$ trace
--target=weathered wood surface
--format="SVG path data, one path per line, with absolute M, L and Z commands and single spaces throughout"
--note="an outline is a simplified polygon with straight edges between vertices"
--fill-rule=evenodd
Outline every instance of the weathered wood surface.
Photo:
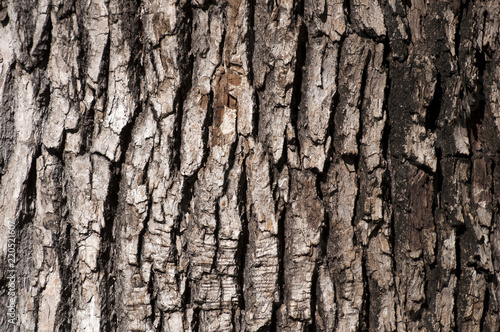
M 0 331 L 500 331 L 500 3 L 495 0 L 310 0 L 251 1 L 157 0 L 1 0 L 0 11 Z M 9 221 L 16 223 L 16 325 L 7 322 L 8 278 L 7 242 Z

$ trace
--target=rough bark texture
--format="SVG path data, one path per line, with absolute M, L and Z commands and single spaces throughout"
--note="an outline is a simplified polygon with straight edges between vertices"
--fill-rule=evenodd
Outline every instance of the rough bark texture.
M 500 331 L 500 3 L 496 0 L 249 0 L 207 1 L 201 0 L 1 0 L 0 7 L 0 331 Z M 9 322 L 11 266 L 7 238 L 15 233 L 16 324 Z

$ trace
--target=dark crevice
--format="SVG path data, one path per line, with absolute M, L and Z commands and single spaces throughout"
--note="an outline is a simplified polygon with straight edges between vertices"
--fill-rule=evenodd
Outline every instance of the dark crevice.
M 323 199 L 323 192 L 321 188 L 322 184 L 325 183 L 326 177 L 326 172 L 321 173 L 319 172 L 313 172 L 315 175 L 315 182 L 316 194 L 322 203 L 324 204 Z M 327 160 L 325 163 L 325 166 L 328 161 L 328 168 L 329 166 L 328 157 Z
M 238 319 L 241 319 L 241 314 L 239 313 L 237 313 L 236 308 L 233 306 L 231 309 L 231 319 L 232 329 L 229 331 L 232 332 L 241 331 L 237 328 L 240 326 L 240 323 Z
M 370 279 L 367 272 L 367 261 L 366 252 L 364 251 L 362 255 L 362 270 L 363 286 L 364 288 L 362 297 L 363 299 L 362 301 L 363 303 L 359 318 L 360 324 L 360 331 L 370 331 L 370 304 L 371 300 L 370 287 Z
M 116 161 L 111 163 L 111 176 L 109 186 L 108 194 L 105 201 L 105 226 L 102 231 L 102 239 L 98 256 L 98 262 L 102 263 L 102 266 L 97 266 L 100 271 L 104 270 L 104 275 L 107 277 L 103 281 L 106 287 L 106 291 L 101 296 L 101 308 L 108 316 L 108 322 L 101 323 L 100 331 L 107 331 L 107 328 L 113 328 L 117 326 L 117 316 L 114 308 L 115 286 L 115 278 L 116 268 L 113 263 L 114 261 L 114 247 L 115 249 L 113 230 L 117 227 L 115 224 L 116 216 L 120 214 L 118 209 L 123 195 L 120 191 L 122 180 L 122 170 L 126 159 L 127 153 L 132 141 L 133 130 L 135 126 L 138 116 L 142 113 L 142 105 L 139 103 L 133 113 L 131 118 L 123 128 L 120 134 L 120 141 L 121 151 L 120 158 Z M 133 81 L 137 86 L 141 85 L 139 81 Z M 129 88 L 134 91 L 134 85 Z M 101 319 L 101 322 L 107 320 Z M 108 102 L 108 97 L 105 101 Z
M 176 233 L 177 236 L 179 232 L 179 226 L 181 225 L 183 217 L 187 214 L 190 208 L 190 204 L 192 200 L 194 193 L 194 185 L 198 178 L 198 171 L 194 175 L 185 178 L 183 184 L 181 196 L 182 197 L 179 203 L 179 213 L 174 224 L 175 225 L 172 229 L 172 233 Z M 191 303 L 191 294 L 192 296 L 191 287 L 192 287 L 191 282 L 192 282 L 189 278 L 186 281 L 185 291 L 182 295 L 182 301 L 183 307 Z M 189 277 L 189 265 L 185 273 Z
M 239 288 L 239 306 L 241 310 L 246 310 L 244 293 L 245 283 L 245 276 L 246 258 L 249 241 L 248 219 L 246 210 L 247 204 L 247 198 L 246 196 L 248 189 L 245 161 L 243 160 L 242 171 L 238 188 L 238 208 L 242 226 L 236 254 L 236 261 L 239 262 L 238 277 L 237 277 Z
M 111 331 L 116 328 L 117 323 L 114 311 L 115 303 L 114 292 L 115 294 L 115 277 L 113 273 L 114 269 L 114 238 L 113 234 L 114 218 L 117 212 L 119 199 L 118 195 L 120 182 L 121 178 L 120 170 L 111 166 L 111 176 L 108 188 L 108 194 L 104 203 L 104 216 L 105 226 L 101 231 L 101 238 L 99 251 L 97 261 L 97 269 L 103 272 L 103 277 L 99 288 L 104 290 L 101 294 L 101 314 L 103 318 L 100 320 L 101 324 L 100 328 L 100 332 Z
M 317 296 L 317 291 L 316 293 L 317 288 L 318 278 L 318 265 L 317 263 L 313 271 L 311 287 L 311 299 L 310 303 L 311 311 L 311 323 L 309 324 L 308 331 L 310 332 L 314 332 L 318 331 L 318 328 L 316 322 L 316 309 L 318 301 Z
M 131 46 L 131 55 L 128 60 L 127 71 L 129 80 L 128 87 L 132 94 L 133 98 L 138 102 L 131 119 L 122 130 L 120 142 L 123 149 L 120 159 L 114 166 L 121 172 L 124 163 L 133 138 L 135 127 L 139 116 L 143 113 L 144 109 L 143 101 L 141 99 L 141 87 L 144 82 L 145 72 L 143 51 L 145 47 L 143 38 L 144 32 L 143 24 L 139 14 L 141 10 L 141 0 L 131 1 L 123 1 L 119 3 L 119 14 L 125 18 L 120 20 L 122 33 Z M 143 228 L 139 231 L 136 253 L 137 253 L 137 263 L 140 268 L 142 261 L 142 254 L 144 237 L 147 231 L 151 210 L 152 202 L 149 198 L 146 215 L 142 223 Z M 147 163 L 144 172 L 144 177 L 147 178 Z M 146 191 L 149 192 L 149 187 Z
M 214 91 L 210 90 L 208 103 L 207 107 L 207 111 L 202 126 L 203 130 L 202 137 L 202 141 L 204 142 L 203 149 L 203 155 L 202 160 L 200 165 L 205 165 L 207 161 L 210 154 L 210 141 L 209 143 L 210 130 L 212 127 L 214 120 L 214 111 L 213 107 L 214 95 Z
M 384 220 L 383 218 L 379 220 L 371 220 L 373 224 L 372 228 L 369 233 L 368 235 L 368 239 L 370 240 L 376 237 L 377 237 L 378 234 L 382 232 L 382 228 L 386 222 L 386 220 Z
M 185 14 L 181 23 L 179 36 L 183 46 L 179 48 L 179 59 L 181 76 L 182 78 L 179 90 L 176 93 L 174 100 L 174 110 L 176 110 L 176 116 L 173 135 L 174 139 L 172 150 L 178 152 L 173 154 L 173 164 L 178 171 L 181 167 L 181 158 L 180 154 L 182 141 L 182 127 L 183 117 L 185 112 L 184 105 L 186 97 L 191 89 L 193 81 L 192 75 L 193 77 L 194 56 L 190 53 L 192 41 L 192 36 L 193 8 L 187 1 L 186 4 L 183 8 Z M 209 104 L 211 106 L 211 100 Z
M 422 163 L 417 160 L 415 156 L 410 156 L 406 159 L 409 164 L 414 166 L 421 170 L 430 176 L 434 176 L 435 172 L 430 166 Z
M 383 202 L 390 206 L 392 205 L 392 184 L 391 173 L 389 169 L 386 169 L 384 173 L 382 175 L 382 184 L 381 182 L 382 196 Z
M 474 100 L 473 104 L 471 105 L 470 114 L 466 122 L 469 133 L 469 137 L 471 132 L 475 141 L 479 140 L 478 133 L 478 129 L 482 124 L 484 118 L 484 114 L 486 105 L 484 87 L 484 76 L 486 65 L 485 54 L 476 50 L 475 59 L 478 70 L 478 78 L 476 82 L 475 90 L 473 94 Z
M 185 283 L 185 288 L 184 292 L 181 297 L 181 301 L 182 307 L 187 307 L 191 302 L 191 297 L 192 293 L 191 288 L 191 282 L 188 278 Z M 185 310 L 184 312 L 184 316 L 186 314 Z M 188 273 L 190 271 L 187 271 L 187 275 Z
M 56 10 L 56 13 L 59 21 L 62 21 L 69 18 L 74 14 L 75 14 L 75 2 L 71 1 L 67 1 L 62 3 L 61 2 Z M 80 31 L 82 31 L 81 28 Z
M 436 172 L 434 179 L 435 183 L 435 192 L 436 190 L 435 197 L 435 201 L 436 199 L 437 201 L 437 194 L 441 193 L 443 189 L 443 182 L 444 180 L 442 167 L 441 162 L 442 164 L 442 152 L 441 148 L 436 148 L 436 157 L 437 161 Z M 433 213 L 434 215 L 435 208 L 433 205 Z M 435 203 L 437 206 L 438 202 L 436 201 Z
M 190 204 L 194 194 L 194 186 L 198 178 L 198 173 L 196 173 L 191 176 L 184 179 L 182 190 L 181 200 L 179 203 L 179 212 L 178 219 L 176 224 L 179 225 L 181 221 L 183 215 L 188 212 L 190 208 Z
M 282 153 L 280 159 L 274 165 L 270 167 L 269 172 L 270 183 L 271 187 L 271 191 L 275 194 L 274 198 L 279 197 L 276 195 L 278 190 L 277 181 L 275 181 L 275 178 L 279 178 L 279 173 L 282 173 L 285 167 L 292 167 L 287 164 L 288 160 L 288 148 L 290 145 L 297 148 L 298 153 L 300 153 L 297 140 L 293 139 L 289 142 L 286 136 L 286 126 L 283 134 L 284 136 Z M 279 205 L 279 201 L 274 201 L 275 208 Z M 272 156 L 271 159 L 272 161 Z
M 338 44 L 337 61 L 336 60 L 337 67 L 335 71 L 336 72 L 335 83 L 336 89 L 335 93 L 332 97 L 331 109 L 330 116 L 328 124 L 328 134 L 331 138 L 331 145 L 328 150 L 328 154 L 324 168 L 324 174 L 326 175 L 328 170 L 328 166 L 333 160 L 333 156 L 335 152 L 335 146 L 334 141 L 336 132 L 335 123 L 335 117 L 338 107 L 340 100 L 339 83 L 339 79 L 341 68 L 341 56 L 344 43 L 346 36 L 342 35 L 340 40 Z
M 59 265 L 61 285 L 60 301 L 56 310 L 54 325 L 54 331 L 72 331 L 72 309 L 74 306 L 73 292 L 74 282 L 74 272 L 73 263 L 77 254 L 77 249 L 72 257 L 71 255 L 72 250 L 71 245 L 71 227 L 66 218 L 63 218 L 59 232 L 60 235 L 56 244 Z
M 42 29 L 43 31 L 38 45 L 36 45 L 36 48 L 32 50 L 31 54 L 33 58 L 32 67 L 30 65 L 27 69 L 29 72 L 37 68 L 43 71 L 45 71 L 47 68 L 49 60 L 52 40 L 52 22 L 50 10 L 47 14 L 47 20 L 46 24 Z
M 324 214 L 323 226 L 321 229 L 320 241 L 319 248 L 319 259 L 318 264 L 327 264 L 328 260 L 327 252 L 330 233 L 330 226 L 331 228 L 329 214 L 326 210 Z
M 317 16 L 321 21 L 323 24 L 326 23 L 327 19 L 329 15 L 328 10 L 329 3 L 325 1 L 322 8 L 318 6 L 318 9 L 320 9 L 323 11 L 319 13 L 318 12 Z
M 278 330 L 278 319 L 277 315 L 279 308 L 280 310 L 280 305 L 276 303 L 273 303 L 273 307 L 272 311 L 271 318 L 269 325 L 265 325 L 258 329 L 257 332 L 277 332 Z
M 403 0 L 401 1 L 404 6 L 409 9 L 413 8 L 412 7 L 412 1 L 410 0 Z
M 392 276 L 393 280 L 397 280 L 398 271 L 398 267 L 396 257 L 396 236 L 395 227 L 394 212 L 391 212 L 389 221 L 390 232 L 389 239 L 391 255 L 390 256 L 392 264 Z M 398 306 L 400 303 L 399 294 L 396 288 L 395 295 L 394 308 L 394 312 L 398 312 Z M 392 194 L 393 193 L 389 194 L 389 199 L 393 200 L 392 199 Z M 391 203 L 389 200 L 388 202 L 389 206 Z M 389 173 L 389 171 L 386 172 Z
M 332 100 L 330 112 L 330 116 L 328 120 L 327 136 L 331 137 L 330 147 L 326 148 L 328 153 L 324 167 L 324 173 L 327 173 L 328 167 L 326 166 L 331 163 L 334 152 L 334 147 L 333 140 L 335 136 L 335 116 L 337 108 L 339 104 L 340 98 L 340 94 L 337 87 L 337 90 L 332 98 Z M 337 73 L 335 85 L 338 87 L 339 74 L 340 64 L 335 72 Z M 339 46 L 339 51 L 337 61 L 339 64 L 340 60 L 340 50 L 341 46 Z
M 299 115 L 302 96 L 303 67 L 305 67 L 308 36 L 307 26 L 304 23 L 300 25 L 298 33 L 298 38 L 296 55 L 296 59 L 292 92 L 292 97 L 290 107 L 290 122 L 295 133 L 296 142 L 289 142 L 285 141 L 284 151 L 287 151 L 287 143 L 291 144 L 296 147 L 299 158 L 300 156 L 299 130 L 298 126 L 299 122 Z M 283 160 L 279 164 L 283 164 L 287 161 L 282 157 Z M 284 132 L 283 135 L 287 136 Z M 283 167 L 277 167 L 280 169 Z M 284 152 L 283 156 L 285 156 Z
M 221 17 L 221 21 L 224 22 L 222 31 L 221 40 L 219 44 L 219 50 L 218 50 L 220 62 L 219 63 L 216 67 L 213 73 L 217 73 L 217 69 L 221 66 L 225 65 L 224 47 L 225 47 L 227 31 L 225 27 L 226 21 L 226 12 L 225 10 L 221 8 L 217 8 L 217 11 L 213 13 L 215 14 L 213 15 L 220 15 Z M 210 17 L 209 15 L 209 19 L 210 21 Z M 231 64 L 227 64 L 228 66 Z
M 213 231 L 213 235 L 215 240 L 215 252 L 211 265 L 210 272 L 211 274 L 216 273 L 217 275 L 217 263 L 218 257 L 220 253 L 220 246 L 219 231 L 221 222 L 220 217 L 220 209 L 219 200 L 217 200 L 215 204 L 214 219 L 215 217 L 215 226 Z M 220 289 L 222 289 L 222 285 L 221 284 Z
M 269 14 L 270 13 L 273 11 L 275 3 L 275 0 L 266 0 L 266 8 Z
M 255 137 L 259 137 L 259 131 L 260 111 L 260 99 L 257 93 L 254 93 L 255 104 L 252 116 L 252 131 L 251 136 Z
M 491 272 L 490 270 L 481 265 L 480 260 L 481 258 L 479 254 L 476 254 L 471 257 L 473 260 L 466 263 L 466 266 L 469 267 L 473 268 L 477 274 L 482 274 L 487 282 L 490 282 L 492 277 Z M 481 242 L 483 241 L 478 241 L 480 245 L 484 245 L 485 244 Z M 484 239 L 480 239 L 483 240 L 484 242 Z
M 346 17 L 347 22 L 350 24 L 352 24 L 351 21 L 351 0 L 344 0 L 343 5 L 344 9 L 344 13 Z
M 233 168 L 234 164 L 236 160 L 236 153 L 237 149 L 240 144 L 240 138 L 239 136 L 231 143 L 228 157 L 228 161 L 224 171 L 224 177 L 222 189 L 222 193 L 227 193 L 229 184 L 229 180 L 230 172 Z
M 48 114 L 47 110 L 46 110 L 50 103 L 51 96 L 50 92 L 51 88 L 50 84 L 51 82 L 47 79 L 42 78 L 38 83 L 37 86 L 38 91 L 35 91 L 37 100 L 37 103 L 41 110 L 45 110 L 41 113 L 46 116 Z
M 252 0 L 253 1 L 248 1 L 248 25 L 247 34 L 244 38 L 247 49 L 247 57 L 249 66 L 249 74 L 248 72 L 249 77 L 250 85 L 255 86 L 253 81 L 254 77 L 253 66 L 253 57 L 255 49 L 255 11 L 256 1 Z
M 36 149 L 32 157 L 31 163 L 27 179 L 25 183 L 25 189 L 23 195 L 23 200 L 21 204 L 22 209 L 20 215 L 18 225 L 18 230 L 22 231 L 25 227 L 29 227 L 28 224 L 31 224 L 35 215 L 35 211 L 36 191 L 37 173 L 36 166 L 36 162 L 38 158 L 41 154 L 41 148 L 39 145 Z
M 463 4 L 464 0 L 463 0 L 459 2 L 459 8 L 457 16 L 457 21 L 458 23 L 455 28 L 455 32 L 454 36 L 455 42 L 454 47 L 455 53 L 455 57 L 459 60 L 455 62 L 457 66 L 457 72 L 460 73 L 461 71 L 460 51 L 461 39 L 461 30 L 464 25 L 463 18 L 464 10 L 466 10 L 465 6 L 468 6 L 468 4 Z
M 121 24 L 121 30 L 125 40 L 127 41 L 131 48 L 130 56 L 128 60 L 127 68 L 128 80 L 128 87 L 134 99 L 137 100 L 140 98 L 141 84 L 142 78 L 145 77 L 144 56 L 143 52 L 144 47 L 142 38 L 144 29 L 139 15 L 136 14 L 140 12 L 140 1 L 128 0 L 118 2 L 119 10 L 119 14 L 123 19 L 118 20 Z M 112 26 L 110 31 L 113 31 Z
M 438 73 L 436 77 L 436 84 L 433 98 L 429 104 L 427 108 L 425 119 L 425 128 L 432 131 L 436 130 L 438 126 L 437 121 L 441 112 L 442 103 L 443 97 L 443 93 L 440 74 Z
M 193 322 L 192 331 L 195 332 L 199 332 L 200 330 L 200 314 L 201 310 L 198 306 L 194 308 L 193 313 Z
M 1 8 L 2 12 L 2 14 L 5 13 L 3 18 L 1 20 L 2 27 L 4 27 L 4 28 L 9 24 L 10 20 L 10 18 L 7 12 L 7 8 L 6 7 L 2 7 L 4 8 Z
M 249 70 L 248 75 L 249 82 L 252 87 L 254 87 L 254 79 L 253 60 L 255 49 L 255 9 L 256 1 L 248 1 L 248 26 L 247 33 L 244 39 L 246 43 L 247 51 L 247 58 Z M 252 115 L 252 131 L 251 135 L 254 137 L 258 137 L 259 115 L 259 111 L 260 107 L 258 94 L 253 91 L 253 98 L 255 103 Z
M 181 166 L 181 158 L 180 154 L 182 141 L 182 126 L 183 116 L 185 111 L 184 107 L 185 99 L 192 86 L 193 81 L 192 74 L 193 76 L 194 56 L 188 52 L 191 50 L 193 22 L 193 9 L 189 2 L 183 8 L 184 14 L 179 34 L 182 38 L 184 47 L 180 47 L 179 54 L 181 66 L 181 73 L 182 79 L 181 86 L 177 92 L 174 101 L 174 108 L 177 112 L 174 129 L 173 137 L 175 138 L 172 148 L 173 154 L 172 158 L 173 160 L 172 165 L 174 169 L 180 170 Z M 171 233 L 172 239 L 180 234 L 180 227 L 183 217 L 189 210 L 190 205 L 194 192 L 194 185 L 198 176 L 197 172 L 191 176 L 184 178 L 182 188 L 181 199 L 179 203 L 179 213 L 174 223 Z M 187 279 L 185 285 L 185 289 L 181 297 L 182 306 L 187 306 L 191 301 L 191 281 Z M 174 247 L 174 254 L 178 262 L 179 253 Z M 196 319 L 198 319 L 199 308 L 195 308 Z M 186 271 L 186 275 L 189 275 L 189 265 Z
M 164 325 L 163 327 L 164 316 L 165 316 L 164 312 L 160 311 L 159 321 L 158 326 L 156 329 L 157 332 L 161 332 L 165 330 Z
M 148 229 L 148 224 L 150 220 L 151 216 L 152 206 L 153 202 L 153 198 L 151 196 L 152 191 L 149 186 L 149 182 L 146 180 L 146 191 L 149 197 L 146 211 L 146 215 L 143 221 L 143 227 L 139 233 L 138 237 L 137 252 L 137 262 L 140 269 L 143 253 L 143 248 L 144 238 L 146 233 Z M 151 149 L 149 158 L 144 167 L 143 172 L 142 170 L 143 175 L 143 179 L 149 179 L 148 178 L 148 173 L 150 162 L 153 158 L 154 150 L 154 144 L 152 149 Z
M 151 266 L 150 273 L 150 277 L 147 283 L 147 293 L 149 296 L 151 307 L 151 315 L 148 317 L 151 322 L 153 322 L 153 327 L 155 321 L 157 317 L 157 299 L 155 295 L 155 289 L 154 285 L 155 273 L 152 267 Z M 159 325 L 158 327 L 156 329 L 157 332 L 161 332 L 162 331 Z M 159 324 L 160 326 L 162 324 L 161 319 Z
M 109 331 L 117 326 L 117 318 L 115 310 L 115 274 L 114 258 L 115 240 L 113 232 L 116 226 L 115 223 L 121 199 L 120 186 L 122 182 L 122 169 L 126 159 L 128 149 L 132 140 L 132 134 L 137 118 L 142 112 L 142 108 L 140 104 L 134 112 L 132 117 L 126 125 L 124 126 L 120 135 L 120 145 L 122 149 L 119 160 L 111 163 L 110 167 L 111 171 L 111 176 L 109 184 L 108 194 L 104 203 L 104 210 L 105 226 L 101 231 L 101 238 L 100 247 L 98 255 L 98 270 L 103 271 L 104 277 L 101 283 L 106 291 L 101 294 L 101 309 L 103 317 L 107 317 L 107 319 L 101 319 L 100 331 Z M 138 252 L 138 261 L 140 265 L 140 252 Z
M 389 98 L 391 91 L 391 83 L 390 66 L 388 62 L 388 59 L 390 55 L 390 47 L 388 41 L 384 48 L 384 55 L 383 64 L 385 68 L 388 68 L 387 72 L 386 85 L 384 92 L 383 111 L 385 113 L 386 117 L 383 130 L 381 142 L 383 159 L 388 160 L 389 144 L 389 138 L 391 133 L 390 118 L 389 120 L 390 112 L 388 111 L 389 107 Z
M 354 211 L 353 210 L 353 215 L 351 221 L 351 226 L 356 230 L 356 225 L 362 214 L 362 209 L 358 208 L 360 201 L 360 195 L 361 197 L 360 188 L 360 181 L 357 176 L 355 180 L 355 185 L 357 189 L 353 207 Z M 358 173 L 358 169 L 359 155 L 348 154 L 341 157 L 345 164 L 349 165 L 353 165 L 356 173 Z M 355 232 L 353 235 L 353 243 L 355 246 L 359 244 L 358 241 L 357 235 Z
M 333 283 L 333 287 L 335 296 L 334 300 L 335 302 L 334 304 L 338 307 L 340 306 L 339 302 L 340 298 L 339 293 L 339 287 L 338 283 L 337 283 L 334 278 Z M 340 310 L 338 309 L 336 310 L 335 311 L 335 315 L 334 322 L 333 326 L 337 327 L 340 319 Z M 329 266 L 330 275 L 331 275 L 331 271 L 334 270 Z
M 89 33 L 85 27 L 85 5 L 81 4 L 77 7 L 75 7 L 75 3 L 65 2 L 59 6 L 57 13 L 60 21 L 71 17 L 75 14 L 78 30 L 80 33 L 77 38 L 78 44 L 78 53 L 76 57 L 77 66 L 78 70 L 76 79 L 79 79 L 81 85 L 79 91 L 78 98 L 79 102 L 85 100 L 84 96 L 87 86 L 88 65 L 89 61 L 87 54 L 87 47 L 84 46 L 89 44 Z M 106 59 L 105 54 L 101 60 Z M 109 34 L 107 39 L 109 41 Z
M 305 4 L 306 0 L 294 0 L 297 2 L 294 4 L 295 12 L 295 16 L 305 17 L 304 16 L 305 8 Z
M 278 217 L 278 231 L 277 235 L 278 243 L 278 278 L 277 282 L 279 286 L 279 303 L 276 303 L 276 309 L 280 307 L 284 302 L 284 297 L 285 275 L 285 266 L 284 262 L 285 258 L 285 248 L 286 244 L 285 233 L 285 223 L 287 207 L 286 204 Z
M 489 312 L 490 306 L 490 292 L 488 287 L 486 287 L 483 303 L 483 310 L 480 322 L 480 327 L 479 331 L 487 331 L 489 330 L 489 326 L 486 330 L 485 327 L 485 323 Z
M 368 53 L 365 59 L 361 80 L 360 93 L 358 104 L 360 110 L 359 115 L 359 129 L 356 135 L 356 139 L 358 150 L 359 151 L 361 145 L 361 141 L 363 133 L 363 119 L 365 112 L 364 107 L 365 109 L 365 97 L 366 89 L 368 78 L 368 71 L 372 56 L 371 50 L 368 50 Z M 360 153 L 358 151 L 358 156 Z M 358 160 L 357 164 L 360 161 Z M 356 166 L 356 170 L 358 169 Z
M 132 115 L 131 119 L 128 122 L 122 129 L 120 136 L 120 145 L 122 148 L 119 160 L 113 163 L 113 168 L 117 171 L 121 173 L 121 167 L 125 161 L 128 149 L 132 140 L 133 129 L 134 129 L 137 118 L 142 112 L 142 105 L 138 104 Z
M 155 274 L 153 269 L 151 266 L 150 272 L 150 276 L 149 280 L 147 284 L 147 294 L 149 295 L 151 306 L 151 316 L 148 318 L 153 322 L 154 322 L 156 318 L 157 308 L 156 304 L 156 300 L 154 288 L 154 282 Z M 159 327 L 155 329 L 158 331 L 162 331 Z

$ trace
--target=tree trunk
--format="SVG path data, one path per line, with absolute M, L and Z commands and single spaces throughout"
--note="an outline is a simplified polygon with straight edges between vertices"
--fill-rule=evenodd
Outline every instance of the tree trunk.
M 277 1 L 131 0 L 2 0 L 0 4 L 0 269 L 0 331 L 500 331 L 500 3 L 496 0 L 281 0 Z

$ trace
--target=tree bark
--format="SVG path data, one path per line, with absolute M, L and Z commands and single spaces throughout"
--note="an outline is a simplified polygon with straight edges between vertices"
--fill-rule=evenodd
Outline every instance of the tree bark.
M 278 1 L 130 0 L 1 0 L 0 5 L 0 331 L 500 331 L 500 3 L 495 0 L 282 0 Z

